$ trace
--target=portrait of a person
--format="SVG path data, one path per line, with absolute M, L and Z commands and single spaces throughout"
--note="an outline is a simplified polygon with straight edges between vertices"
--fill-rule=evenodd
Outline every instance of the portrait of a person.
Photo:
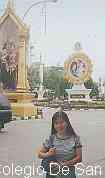
M 85 72 L 85 65 L 82 60 L 79 60 L 78 63 L 78 73 L 79 77 L 81 74 Z
M 72 62 L 70 69 L 70 71 L 72 74 L 74 76 L 79 78 L 82 74 L 83 73 L 85 72 L 85 64 L 81 61 L 83 60 L 80 60 L 76 62 Z
M 78 77 L 78 67 L 77 62 L 72 62 L 70 69 L 70 73 L 71 72 L 73 76 Z

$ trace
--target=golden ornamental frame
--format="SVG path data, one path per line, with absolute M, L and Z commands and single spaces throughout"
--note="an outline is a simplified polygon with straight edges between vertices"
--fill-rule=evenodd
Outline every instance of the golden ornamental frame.
M 64 64 L 64 80 L 73 84 L 78 85 L 83 84 L 83 83 L 91 78 L 92 68 L 93 66 L 91 61 L 89 57 L 85 54 L 81 52 L 82 53 L 78 52 L 80 53 L 75 53 L 66 60 Z M 81 60 L 85 65 L 85 70 L 83 74 L 82 72 L 82 75 L 78 77 L 74 76 L 70 71 L 71 66 L 73 62 L 77 62 Z

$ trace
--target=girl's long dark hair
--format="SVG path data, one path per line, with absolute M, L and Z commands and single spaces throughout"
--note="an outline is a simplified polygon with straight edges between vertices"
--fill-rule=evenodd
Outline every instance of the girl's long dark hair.
M 57 120 L 59 118 L 63 119 L 67 124 L 67 126 L 66 131 L 67 135 L 71 136 L 75 136 L 76 138 L 77 135 L 74 130 L 73 127 L 72 127 L 68 117 L 66 113 L 62 111 L 59 112 L 59 111 L 55 113 L 52 118 L 52 122 L 51 135 L 55 135 L 56 133 L 56 131 L 54 127 L 54 124 Z

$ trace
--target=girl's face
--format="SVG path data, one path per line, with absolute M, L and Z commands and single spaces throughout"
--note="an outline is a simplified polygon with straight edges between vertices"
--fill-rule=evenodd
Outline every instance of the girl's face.
M 57 133 L 62 134 L 64 134 L 67 126 L 67 123 L 62 119 L 57 119 L 54 123 L 54 127 Z
M 73 70 L 76 70 L 76 66 L 77 67 L 75 63 L 72 67 Z

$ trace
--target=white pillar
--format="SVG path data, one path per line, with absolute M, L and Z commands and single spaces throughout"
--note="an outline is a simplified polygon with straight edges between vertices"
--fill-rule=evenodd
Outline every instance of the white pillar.
M 17 86 L 17 90 L 22 90 L 26 91 L 27 87 L 27 78 L 26 73 L 27 69 L 26 62 L 26 39 L 24 35 L 20 35 L 19 46 L 19 57 L 18 61 L 19 59 L 18 66 L 18 79 Z

